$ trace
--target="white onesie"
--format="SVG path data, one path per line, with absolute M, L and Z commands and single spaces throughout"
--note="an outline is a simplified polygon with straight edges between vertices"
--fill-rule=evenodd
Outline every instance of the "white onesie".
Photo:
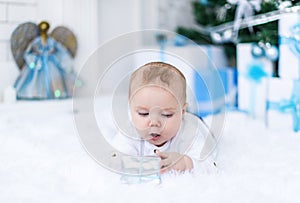
M 214 160 L 216 152 L 215 151 L 216 141 L 206 125 L 203 122 L 203 121 L 196 116 L 190 113 L 185 113 L 179 130 L 177 134 L 170 140 L 162 146 L 158 147 L 146 141 L 139 139 L 134 139 L 129 137 L 122 132 L 118 132 L 114 138 L 112 142 L 112 146 L 118 150 L 126 154 L 134 156 L 155 156 L 154 150 L 157 149 L 163 152 L 175 152 L 189 156 L 193 161 L 193 171 L 201 173 L 207 173 L 216 172 L 216 164 Z M 132 130 L 131 132 L 137 132 Z

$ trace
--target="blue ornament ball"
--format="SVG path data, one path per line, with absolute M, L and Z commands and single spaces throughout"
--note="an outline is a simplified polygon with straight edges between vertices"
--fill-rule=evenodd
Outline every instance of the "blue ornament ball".
M 260 46 L 256 44 L 253 44 L 252 47 L 251 52 L 254 57 L 260 57 L 264 55 L 264 49 Z
M 276 46 L 272 45 L 271 47 L 267 48 L 266 47 L 265 53 L 266 57 L 270 60 L 272 61 L 276 61 L 278 59 L 279 53 L 278 48 Z

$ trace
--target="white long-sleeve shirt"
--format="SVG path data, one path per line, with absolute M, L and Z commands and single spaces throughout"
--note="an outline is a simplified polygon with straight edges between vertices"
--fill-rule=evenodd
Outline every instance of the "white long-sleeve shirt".
M 207 126 L 199 118 L 194 115 L 189 113 L 185 113 L 179 130 L 177 134 L 170 140 L 160 147 L 158 147 L 144 140 L 138 139 L 133 139 L 121 132 L 118 133 L 113 140 L 112 145 L 114 147 L 118 150 L 126 154 L 134 156 L 155 156 L 154 150 L 156 149 L 162 152 L 175 152 L 189 156 L 193 162 L 193 171 L 203 173 L 210 173 L 216 171 L 216 167 L 214 159 L 216 154 L 214 150 L 216 142 L 213 136 L 210 132 Z M 131 130 L 132 133 L 136 131 Z

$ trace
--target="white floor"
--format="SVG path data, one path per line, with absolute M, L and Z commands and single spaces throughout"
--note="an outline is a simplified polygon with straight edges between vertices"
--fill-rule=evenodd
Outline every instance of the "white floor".
M 90 157 L 81 145 L 74 126 L 71 99 L 62 101 L 30 102 L 19 102 L 13 105 L 0 104 L 0 202 L 6 203 L 65 202 L 79 203 L 100 202 L 216 202 L 300 202 L 300 196 L 298 191 L 300 187 L 300 135 L 289 131 L 276 131 L 266 128 L 262 121 L 254 120 L 239 112 L 232 112 L 227 115 L 225 129 L 218 146 L 218 161 L 219 173 L 210 175 L 196 174 L 167 174 L 162 176 L 162 184 L 153 186 L 144 184 L 125 185 L 120 182 L 120 176 L 101 167 Z

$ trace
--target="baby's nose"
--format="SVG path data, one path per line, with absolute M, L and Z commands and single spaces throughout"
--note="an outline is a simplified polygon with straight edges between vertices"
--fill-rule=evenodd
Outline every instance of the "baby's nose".
M 154 107 L 156 108 L 152 108 L 150 111 L 150 127 L 160 127 L 164 126 L 165 121 L 164 120 L 161 116 L 161 109 L 158 107 Z
M 161 122 L 158 116 L 150 116 L 150 127 L 161 127 Z

